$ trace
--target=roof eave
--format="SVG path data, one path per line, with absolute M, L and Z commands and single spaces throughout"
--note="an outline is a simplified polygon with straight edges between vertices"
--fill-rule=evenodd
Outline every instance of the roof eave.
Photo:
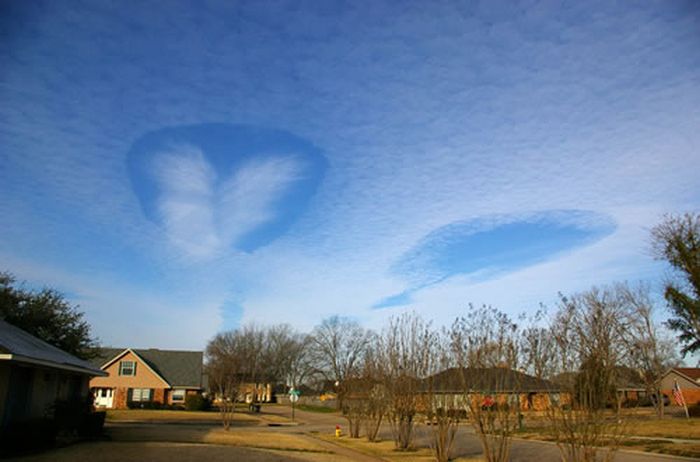
M 0 360 L 4 360 L 29 364 L 56 369 L 79 373 L 92 376 L 108 376 L 108 374 L 104 371 L 96 369 L 81 367 L 80 366 L 62 363 L 58 363 L 20 355 L 10 354 L 0 354 Z

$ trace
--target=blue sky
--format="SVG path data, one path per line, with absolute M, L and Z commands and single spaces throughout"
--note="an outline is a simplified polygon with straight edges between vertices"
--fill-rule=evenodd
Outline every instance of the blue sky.
M 391 315 L 410 309 L 443 324 L 462 312 L 467 303 L 490 303 L 515 314 L 554 302 L 558 291 L 567 293 L 618 280 L 649 280 L 658 287 L 666 269 L 649 256 L 648 230 L 666 212 L 697 210 L 700 200 L 700 7 L 693 1 L 625 2 L 380 2 L 52 2 L 0 1 L 0 266 L 32 284 L 47 284 L 63 291 L 79 304 L 105 345 L 200 349 L 215 332 L 246 322 L 287 322 L 306 330 L 332 314 L 350 315 L 369 327 L 378 327 Z

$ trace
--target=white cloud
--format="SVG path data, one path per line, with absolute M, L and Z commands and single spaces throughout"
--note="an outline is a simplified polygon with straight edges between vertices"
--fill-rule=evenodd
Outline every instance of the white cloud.
M 231 248 L 239 239 L 259 226 L 274 219 L 276 211 L 274 207 L 290 184 L 301 176 L 300 163 L 293 156 L 277 156 L 266 159 L 249 161 L 238 168 L 225 178 L 215 172 L 199 148 L 191 146 L 183 146 L 169 152 L 159 154 L 154 162 L 153 171 L 161 190 L 157 203 L 160 214 L 169 239 L 174 245 L 192 257 L 205 258 L 216 256 Z
M 273 219 L 275 214 L 273 206 L 282 196 L 287 188 L 293 182 L 299 179 L 301 174 L 299 162 L 291 156 L 250 161 L 234 172 L 232 176 L 221 184 L 218 196 L 220 228 L 226 242 L 234 242 L 252 229 Z

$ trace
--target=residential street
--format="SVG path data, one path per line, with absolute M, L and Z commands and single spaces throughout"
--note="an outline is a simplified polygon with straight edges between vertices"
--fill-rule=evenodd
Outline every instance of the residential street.
M 346 432 L 347 421 L 336 413 L 296 411 L 296 422 L 290 423 L 291 409 L 280 405 L 265 405 L 261 414 L 239 413 L 228 433 L 222 429 L 217 413 L 195 419 L 162 420 L 152 419 L 109 421 L 105 428 L 105 437 L 102 441 L 79 443 L 51 451 L 13 459 L 24 462 L 63 462 L 94 459 L 97 453 L 101 462 L 114 462 L 130 460 L 161 462 L 191 462 L 204 460 L 211 462 L 238 460 L 257 462 L 288 462 L 309 461 L 372 462 L 388 460 L 337 443 L 333 436 L 337 424 Z M 514 440 L 510 461 L 560 462 L 559 450 L 554 444 L 528 440 Z M 479 441 L 467 424 L 460 428 L 456 438 L 454 456 L 472 460 L 480 460 L 481 449 Z M 619 462 L 687 461 L 692 459 L 640 452 L 620 451 L 615 460 Z M 416 431 L 416 446 L 429 446 L 429 430 L 420 424 Z M 380 435 L 386 441 L 391 439 L 389 425 L 383 424 Z M 430 460 L 423 455 L 415 460 Z M 342 442 L 348 443 L 346 435 Z M 188 414 L 177 414 L 184 417 Z

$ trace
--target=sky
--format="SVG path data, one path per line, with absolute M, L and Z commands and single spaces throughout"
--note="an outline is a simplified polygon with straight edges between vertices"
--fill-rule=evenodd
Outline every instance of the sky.
M 700 201 L 700 3 L 693 1 L 482 2 L 286 1 L 70 1 L 0 0 L 0 267 L 32 287 L 53 286 L 81 308 L 103 345 L 201 350 L 215 333 L 249 323 L 265 325 L 285 322 L 305 331 L 336 313 L 378 330 L 390 317 L 410 310 L 443 325 L 465 312 L 467 304 L 491 304 L 513 315 L 555 305 L 558 293 L 568 294 L 616 281 L 647 281 L 658 294 L 669 270 L 650 255 L 649 230 L 664 214 L 698 210 Z

